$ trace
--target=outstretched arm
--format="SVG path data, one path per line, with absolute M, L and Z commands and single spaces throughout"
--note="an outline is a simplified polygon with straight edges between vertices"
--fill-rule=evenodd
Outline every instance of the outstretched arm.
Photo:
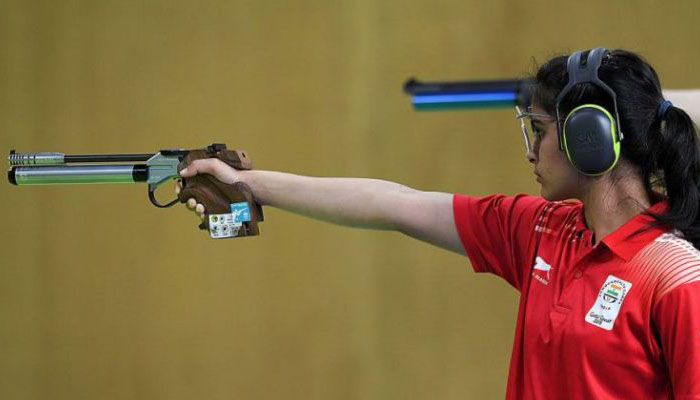
M 196 160 L 181 174 L 184 178 L 200 173 L 207 173 L 226 183 L 242 182 L 248 185 L 259 203 L 335 224 L 362 228 L 398 231 L 415 238 L 458 253 L 465 254 L 455 226 L 451 194 L 419 191 L 396 183 L 376 179 L 358 178 L 333 178 L 311 177 L 279 172 L 255 170 L 251 171 L 238 171 L 216 159 Z M 191 199 L 187 204 L 201 215 L 205 210 Z

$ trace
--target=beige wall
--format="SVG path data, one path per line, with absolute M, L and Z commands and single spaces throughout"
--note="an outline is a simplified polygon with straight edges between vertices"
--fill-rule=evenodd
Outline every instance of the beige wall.
M 493 193 L 537 192 L 511 111 L 416 113 L 400 90 L 404 79 L 481 79 L 515 77 L 531 70 L 533 57 L 541 61 L 554 54 L 601 45 L 639 50 L 657 67 L 665 87 L 700 87 L 697 2 L 617 1 L 560 2 L 556 7 L 545 1 L 265 1 L 4 1 L 0 5 L 0 150 L 88 153 L 149 152 L 171 147 L 196 148 L 218 141 L 249 151 L 258 167 L 314 175 L 369 176 L 398 181 L 417 188 L 482 195 Z M 163 211 L 149 205 L 144 186 L 13 187 L 0 183 L 3 227 L 0 238 L 0 399 L 432 399 L 501 398 L 504 393 L 518 294 L 497 278 L 474 275 L 466 259 L 392 233 L 358 231 L 320 223 L 268 208 L 261 237 L 215 242 L 196 229 L 196 218 L 181 207 Z

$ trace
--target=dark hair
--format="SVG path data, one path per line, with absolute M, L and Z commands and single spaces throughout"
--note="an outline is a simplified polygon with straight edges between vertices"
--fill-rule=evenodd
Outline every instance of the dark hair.
M 636 54 L 625 50 L 612 50 L 603 60 L 598 72 L 600 79 L 615 91 L 620 119 L 620 129 L 624 135 L 621 145 L 621 162 L 627 162 L 637 169 L 643 179 L 647 191 L 651 196 L 654 189 L 668 196 L 669 208 L 664 214 L 646 213 L 655 219 L 651 226 L 665 225 L 680 231 L 687 240 L 700 250 L 700 149 L 696 126 L 684 110 L 671 106 L 662 117 L 658 115 L 659 106 L 664 100 L 657 73 L 643 58 Z M 549 115 L 556 116 L 556 97 L 568 82 L 567 56 L 560 56 L 552 59 L 540 67 L 536 74 L 532 101 L 544 109 Z M 613 113 L 613 100 L 601 89 L 594 85 L 588 83 L 575 86 L 560 103 L 560 116 L 565 116 L 578 105 L 589 103 L 598 104 Z M 620 170 L 616 166 L 612 174 Z

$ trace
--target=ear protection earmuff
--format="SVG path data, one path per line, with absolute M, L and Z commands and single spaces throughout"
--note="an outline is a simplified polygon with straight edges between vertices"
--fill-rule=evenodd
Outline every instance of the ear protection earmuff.
M 567 157 L 576 170 L 586 175 L 597 176 L 605 174 L 615 166 L 619 158 L 620 152 L 620 142 L 623 138 L 620 126 L 615 92 L 598 78 L 598 70 L 604 56 L 608 54 L 608 50 L 604 48 L 597 48 L 590 51 L 586 59 L 582 59 L 582 52 L 575 52 L 568 58 L 567 65 L 569 80 L 556 99 L 556 105 L 557 127 L 560 150 L 565 151 Z M 560 103 L 571 89 L 581 83 L 591 83 L 601 88 L 613 98 L 614 110 L 614 116 L 607 110 L 599 105 L 591 104 L 583 104 L 573 109 L 566 117 L 562 125 L 559 111 Z

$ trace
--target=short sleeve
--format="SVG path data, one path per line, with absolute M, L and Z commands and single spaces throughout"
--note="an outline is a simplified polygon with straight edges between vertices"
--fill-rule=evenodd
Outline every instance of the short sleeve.
M 522 288 L 524 271 L 528 270 L 534 255 L 537 233 L 535 228 L 537 219 L 547 203 L 545 199 L 536 196 L 520 195 L 510 197 L 499 194 L 485 197 L 476 197 L 454 194 L 453 205 L 456 227 L 465 250 L 476 272 L 489 272 L 501 277 L 518 290 Z
M 668 367 L 674 398 L 679 400 L 700 399 L 700 280 L 677 287 L 662 297 L 655 307 L 655 320 L 661 346 Z

